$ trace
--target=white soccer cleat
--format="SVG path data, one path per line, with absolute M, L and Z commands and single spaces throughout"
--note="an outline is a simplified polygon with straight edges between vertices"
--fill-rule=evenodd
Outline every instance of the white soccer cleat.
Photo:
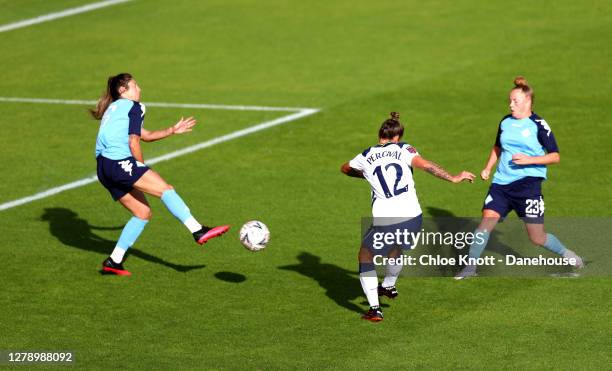
M 461 271 L 454 276 L 455 281 L 456 280 L 460 280 L 465 279 L 470 277 L 474 277 L 478 275 L 476 271 L 477 267 L 476 265 L 466 265 Z
M 572 251 L 567 249 L 563 255 L 564 258 L 571 259 L 575 259 L 575 261 L 574 268 L 580 269 L 584 267 L 584 263 L 581 257 L 576 254 Z

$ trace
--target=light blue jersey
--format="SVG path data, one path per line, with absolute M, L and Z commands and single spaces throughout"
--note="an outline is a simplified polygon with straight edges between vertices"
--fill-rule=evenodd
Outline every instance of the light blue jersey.
M 533 113 L 529 118 L 517 119 L 509 115 L 505 116 L 500 123 L 498 131 L 495 145 L 501 149 L 501 154 L 497 168 L 492 182 L 496 184 L 505 185 L 527 177 L 537 177 L 546 179 L 546 165 L 517 165 L 512 162 L 512 156 L 518 153 L 522 153 L 529 156 L 541 156 L 553 152 L 559 152 L 555 138 L 549 126 L 544 119 Z
M 109 105 L 102 118 L 96 142 L 96 149 L 95 153 L 96 157 L 100 156 L 113 160 L 121 160 L 132 156 L 129 146 L 129 135 L 134 134 L 140 136 L 145 114 L 145 105 L 128 99 L 119 99 Z

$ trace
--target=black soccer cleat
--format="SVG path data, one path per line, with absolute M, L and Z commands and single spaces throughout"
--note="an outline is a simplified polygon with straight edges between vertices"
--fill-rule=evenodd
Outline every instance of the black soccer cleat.
M 378 296 L 385 296 L 391 299 L 392 299 L 396 298 L 399 294 L 395 286 L 385 287 L 379 284 L 378 289 Z
M 132 273 L 128 271 L 123 267 L 122 263 L 116 263 L 109 257 L 103 262 L 102 267 L 103 265 L 102 270 L 103 272 L 122 276 L 128 276 Z
M 220 236 L 228 231 L 230 227 L 229 225 L 223 225 L 221 226 L 213 227 L 211 228 L 204 226 L 198 231 L 197 231 L 192 234 L 194 238 L 195 242 L 201 245 L 213 238 Z
M 379 305 L 375 307 L 370 307 L 370 308 L 367 313 L 362 316 L 361 318 L 372 322 L 379 322 L 383 320 L 383 314 L 381 309 Z

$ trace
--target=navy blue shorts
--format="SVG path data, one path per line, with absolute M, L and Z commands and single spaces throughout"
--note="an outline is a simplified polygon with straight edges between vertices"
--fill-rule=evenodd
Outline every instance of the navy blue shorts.
M 409 250 L 413 244 L 411 232 L 415 234 L 421 230 L 422 222 L 422 215 L 420 215 L 396 224 L 380 226 L 374 225 L 369 228 L 364 235 L 362 241 L 362 246 L 373 252 L 376 255 L 382 255 L 387 256 L 390 251 L 394 248 L 399 248 Z
M 541 190 L 541 185 L 544 178 L 534 177 L 527 177 L 505 185 L 501 185 L 493 183 L 490 187 L 482 209 L 488 209 L 493 210 L 500 214 L 503 219 L 512 210 L 527 223 L 540 224 L 544 223 L 544 213 L 545 209 L 543 196 Z
M 99 155 L 97 158 L 97 177 L 104 187 L 108 190 L 115 201 L 119 199 L 134 189 L 133 185 L 149 168 L 145 165 L 138 166 L 137 162 L 134 157 L 130 157 L 119 160 L 112 160 Z

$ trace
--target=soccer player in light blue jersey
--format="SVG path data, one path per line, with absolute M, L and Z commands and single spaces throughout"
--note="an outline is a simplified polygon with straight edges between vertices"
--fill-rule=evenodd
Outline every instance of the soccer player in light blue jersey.
M 530 239 L 535 245 L 541 246 L 552 252 L 569 259 L 574 259 L 574 266 L 580 269 L 583 265 L 582 259 L 566 247 L 552 234 L 544 232 L 544 201 L 541 190 L 541 185 L 547 174 L 547 165 L 559 163 L 560 159 L 559 150 L 554 136 L 548 123 L 532 111 L 534 93 L 524 77 L 519 76 L 514 79 L 514 86 L 509 95 L 511 113 L 501 120 L 495 142 L 486 165 L 481 174 L 482 180 L 488 180 L 493 166 L 499 162 L 483 206 L 482 220 L 475 233 L 481 233 L 484 238 L 477 240 L 470 246 L 469 257 L 472 262 L 479 258 L 486 246 L 490 234 L 498 222 L 513 209 L 524 222 Z M 454 279 L 462 279 L 476 275 L 476 264 L 469 264 L 456 275 Z
M 144 193 L 159 197 L 171 213 L 188 228 L 197 243 L 202 244 L 212 238 L 220 236 L 229 229 L 228 225 L 213 227 L 203 226 L 192 216 L 188 207 L 172 186 L 167 183 L 160 175 L 145 165 L 141 148 L 140 141 L 150 142 L 162 139 L 175 134 L 189 133 L 197 122 L 194 118 L 181 119 L 175 124 L 163 130 L 149 131 L 143 127 L 145 107 L 140 101 L 141 89 L 131 75 L 125 72 L 108 78 L 106 93 L 99 100 L 95 109 L 91 109 L 92 116 L 101 121 L 96 143 L 97 175 L 100 182 L 110 193 L 113 199 L 119 202 L 134 215 L 126 224 L 112 253 L 103 263 L 103 272 L 120 275 L 131 275 L 123 266 L 126 251 L 134 244 L 151 217 L 151 210 Z

